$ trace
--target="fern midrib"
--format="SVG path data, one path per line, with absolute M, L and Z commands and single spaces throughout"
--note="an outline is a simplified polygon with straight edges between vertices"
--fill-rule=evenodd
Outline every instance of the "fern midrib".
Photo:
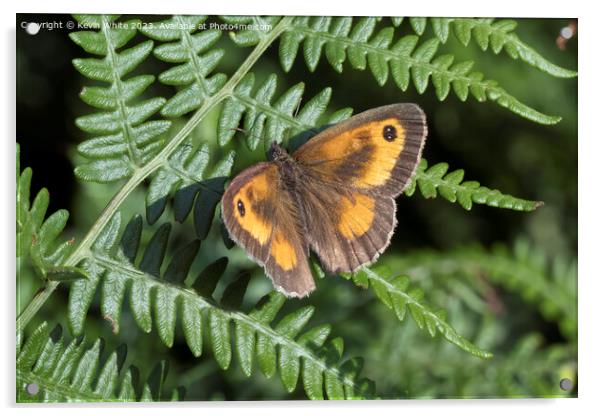
M 187 171 L 179 169 L 175 167 L 170 163 L 169 163 L 161 167 L 164 169 L 168 170 L 187 184 L 194 184 L 200 187 L 201 189 L 214 192 L 221 195 L 223 194 L 223 192 L 219 192 L 215 189 L 205 185 L 203 182 L 203 179 L 209 179 L 205 178 L 200 179 L 200 180 L 189 175 Z M 199 174 L 203 174 L 205 172 L 199 172 Z
M 185 29 L 187 26 L 180 15 L 175 16 L 175 17 L 179 25 L 182 35 L 181 40 L 185 47 L 187 51 L 189 58 L 189 62 L 191 62 L 194 68 L 194 75 L 197 84 L 201 87 L 204 97 L 210 96 L 204 78 L 199 75 L 202 69 L 197 55 L 194 51 L 190 33 Z
M 115 52 L 115 47 L 112 41 L 109 30 L 111 24 L 106 15 L 102 15 L 102 32 L 105 38 L 107 45 L 107 57 L 111 63 L 113 82 L 116 87 L 117 93 L 116 99 L 119 113 L 121 116 L 119 121 L 127 144 L 130 165 L 135 169 L 139 165 L 139 160 L 133 137 L 132 127 L 128 117 L 127 107 L 122 97 L 124 96 L 124 89 L 119 75 L 116 70 L 117 66 L 117 60 Z
M 248 108 L 257 108 L 261 109 L 261 113 L 263 113 L 275 119 L 280 119 L 285 123 L 289 125 L 289 127 L 294 126 L 298 128 L 307 129 L 311 129 L 316 126 L 307 125 L 300 122 L 293 116 L 286 115 L 283 113 L 274 109 L 273 107 L 268 104 L 263 103 L 251 97 L 240 95 L 235 92 L 233 92 L 230 97 L 240 102 Z
M 297 357 L 302 357 L 311 361 L 323 371 L 331 374 L 346 385 L 355 389 L 359 387 L 352 379 L 341 374 L 338 368 L 328 366 L 321 358 L 317 356 L 310 350 L 306 349 L 301 346 L 293 339 L 288 338 L 279 333 L 270 326 L 262 323 L 241 312 L 225 310 L 212 300 L 206 299 L 202 296 L 198 294 L 191 288 L 185 288 L 175 283 L 160 279 L 108 257 L 91 252 L 90 255 L 94 260 L 107 269 L 113 270 L 117 269 L 122 272 L 114 276 L 125 281 L 138 279 L 142 281 L 152 289 L 156 287 L 167 288 L 177 293 L 177 297 L 183 297 L 188 301 L 196 304 L 199 309 L 211 309 L 220 314 L 228 320 L 239 321 L 251 327 L 257 332 L 261 333 L 275 342 L 275 344 L 282 346 L 295 351 Z
M 382 285 L 386 287 L 388 292 L 393 292 L 401 296 L 405 299 L 407 306 L 411 304 L 420 309 L 424 315 L 428 315 L 430 320 L 431 319 L 435 321 L 441 333 L 445 338 L 445 333 L 441 330 L 442 326 L 446 331 L 455 334 L 457 338 L 457 340 L 450 339 L 446 337 L 449 341 L 459 346 L 464 349 L 466 346 L 470 346 L 470 352 L 474 355 L 484 358 L 490 358 L 492 354 L 483 350 L 461 337 L 448 323 L 444 321 L 431 311 L 404 291 L 400 290 L 384 278 L 368 268 L 364 268 L 364 270 L 369 279 L 376 280 Z
M 194 129 L 203 118 L 218 104 L 233 93 L 234 89 L 274 40 L 282 34 L 292 22 L 292 17 L 283 17 L 268 35 L 260 41 L 239 68 L 219 91 L 214 95 L 206 99 L 205 103 L 198 109 L 190 119 L 166 146 L 152 159 L 145 165 L 136 169 L 130 178 L 110 201 L 78 246 L 65 262 L 64 266 L 74 266 L 84 259 L 92 244 L 126 198 L 139 184 L 158 168 L 170 162 L 169 157 Z M 22 337 L 22 330 L 42 306 L 58 286 L 59 282 L 53 281 L 46 284 L 42 291 L 37 293 L 31 301 L 18 317 L 16 323 L 17 337 Z
M 118 398 L 112 397 L 104 398 L 102 395 L 96 394 L 92 391 L 87 392 L 78 390 L 72 386 L 58 383 L 47 377 L 43 377 L 28 371 L 23 371 L 18 368 L 16 372 L 17 382 L 17 388 L 19 388 L 19 380 L 26 384 L 35 383 L 40 386 L 40 390 L 38 394 L 43 394 L 44 391 L 50 391 L 68 399 L 74 399 L 83 402 L 95 402 L 99 401 L 108 402 L 123 402 Z

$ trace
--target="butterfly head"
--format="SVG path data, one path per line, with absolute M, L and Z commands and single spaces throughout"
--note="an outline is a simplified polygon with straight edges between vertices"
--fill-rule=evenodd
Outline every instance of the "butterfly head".
M 268 160 L 278 162 L 282 162 L 288 160 L 290 157 L 286 150 L 275 141 L 273 141 L 270 146 L 268 153 Z

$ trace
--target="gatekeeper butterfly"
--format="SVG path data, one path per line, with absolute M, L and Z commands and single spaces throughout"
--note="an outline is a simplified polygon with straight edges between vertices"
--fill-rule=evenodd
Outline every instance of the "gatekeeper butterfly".
M 329 273 L 350 272 L 375 261 L 388 245 L 396 225 L 396 198 L 410 182 L 420 160 L 427 133 L 425 114 L 417 104 L 403 103 L 375 108 L 356 115 L 319 133 L 289 155 L 285 149 L 274 142 L 268 152 L 268 162 L 260 162 L 243 171 L 233 179 L 222 198 L 222 214 L 225 225 L 232 239 L 245 249 L 248 255 L 264 268 L 276 289 L 290 297 L 304 297 L 316 288 L 309 265 L 309 249 L 317 254 L 324 269 Z

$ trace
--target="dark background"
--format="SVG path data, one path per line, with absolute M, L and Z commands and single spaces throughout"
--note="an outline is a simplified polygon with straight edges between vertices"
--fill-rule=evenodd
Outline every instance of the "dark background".
M 499 82 L 510 94 L 543 113 L 563 116 L 558 125 L 544 126 L 528 121 L 490 102 L 478 103 L 472 96 L 463 104 L 453 93 L 443 102 L 438 102 L 431 83 L 423 95 L 418 95 L 412 84 L 405 93 L 399 90 L 391 79 L 380 89 L 369 71 L 354 71 L 346 62 L 342 76 L 336 73 L 323 56 L 314 74 L 308 71 L 300 53 L 293 68 L 287 75 L 279 68 L 277 41 L 252 69 L 261 80 L 273 71 L 279 76 L 279 92 L 302 80 L 305 84 L 304 102 L 327 86 L 334 88 L 330 109 L 352 107 L 355 112 L 395 102 L 416 102 L 425 110 L 430 128 L 424 155 L 430 165 L 446 161 L 452 169 L 465 169 L 465 178 L 522 198 L 545 201 L 545 206 L 530 214 L 477 205 L 469 212 L 440 198 L 427 200 L 418 195 L 398 199 L 399 225 L 387 254 L 402 256 L 418 249 L 445 250 L 473 244 L 489 247 L 494 243 L 511 244 L 519 237 L 524 237 L 551 258 L 560 257 L 575 259 L 577 255 L 577 80 L 553 78 L 502 52 L 498 55 L 478 49 L 474 40 L 465 49 L 450 32 L 450 38 L 437 54 L 453 53 L 458 61 L 470 59 L 475 61 L 474 69 Z M 88 136 L 74 126 L 74 119 L 93 110 L 77 98 L 82 86 L 92 84 L 73 69 L 71 60 L 87 54 L 69 39 L 67 29 L 43 30 L 32 36 L 21 29 L 21 22 L 73 21 L 68 15 L 22 15 L 17 19 L 17 140 L 21 145 L 21 167 L 31 166 L 34 171 L 33 192 L 45 186 L 50 192 L 50 212 L 66 207 L 72 214 L 67 233 L 81 238 L 119 185 L 83 185 L 72 175 L 77 158 L 74 147 Z M 167 349 L 154 337 L 133 329 L 134 334 L 120 335 L 130 348 L 129 358 L 147 374 L 152 363 L 167 357 L 176 375 L 168 379 L 173 386 L 189 380 L 189 399 L 247 399 L 304 397 L 299 388 L 294 396 L 286 395 L 276 380 L 268 381 L 257 375 L 249 382 L 237 369 L 222 373 L 208 354 L 196 362 L 181 339 L 172 349 Z M 323 283 L 326 290 L 318 291 L 310 303 L 318 305 L 315 322 L 348 323 L 341 333 L 351 343 L 345 347 L 357 354 L 375 358 L 374 367 L 387 354 L 383 338 L 390 326 L 377 324 L 385 320 L 401 328 L 412 325 L 407 322 L 400 324 L 350 283 L 339 280 Z M 570 40 L 565 51 L 559 50 L 555 42 L 558 32 L 572 19 L 518 19 L 517 34 L 551 62 L 570 69 L 577 69 L 577 39 Z M 500 289 L 500 297 L 507 305 L 520 307 L 515 316 L 505 316 L 509 326 L 520 329 L 511 335 L 517 340 L 531 331 L 541 334 L 545 346 L 566 342 L 555 324 L 542 318 L 535 309 L 518 301 L 515 296 Z M 228 52 L 216 72 L 233 73 L 251 49 L 236 49 L 223 34 L 220 43 Z M 65 324 L 66 288 L 62 288 L 42 310 L 40 318 Z M 88 319 L 91 333 L 110 339 L 112 335 L 99 315 L 91 312 Z M 168 67 L 151 55 L 135 72 L 157 74 Z M 26 305 L 39 282 L 26 276 L 21 283 L 20 300 Z M 174 91 L 155 82 L 149 93 L 169 97 Z M 133 210 L 143 211 L 143 197 L 141 193 L 130 201 Z M 442 395 L 460 394 L 440 379 Z M 377 379 L 388 372 L 384 365 L 370 374 Z M 387 386 L 392 396 L 404 394 L 400 386 Z M 249 163 L 239 152 L 236 171 Z M 413 33 L 405 20 L 397 34 Z M 432 342 L 423 335 L 416 333 L 417 344 Z M 152 340 L 156 344 L 144 351 L 137 348 Z M 138 35 L 128 45 L 137 44 L 143 37 Z M 151 16 L 142 20 L 160 20 L 162 16 Z M 371 340 L 379 339 L 380 344 L 369 346 Z M 434 36 L 429 24 L 426 33 Z M 403 347 L 412 348 L 411 339 Z

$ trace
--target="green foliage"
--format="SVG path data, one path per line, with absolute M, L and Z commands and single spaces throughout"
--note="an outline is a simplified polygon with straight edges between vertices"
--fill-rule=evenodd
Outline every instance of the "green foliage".
M 221 31 L 214 29 L 203 30 L 195 33 L 201 24 L 206 20 L 208 16 L 177 16 L 150 26 L 141 28 L 141 32 L 147 36 L 157 41 L 168 42 L 156 47 L 153 52 L 158 59 L 166 62 L 179 64 L 162 73 L 159 77 L 159 82 L 169 85 L 181 87 L 177 94 L 169 99 L 161 111 L 162 115 L 168 117 L 177 117 L 201 107 L 207 98 L 217 93 L 223 86 L 227 78 L 225 74 L 219 73 L 209 77 L 211 73 L 217 66 L 225 53 L 223 49 L 212 48 L 221 36 Z
M 326 389 L 328 398 L 372 397 L 374 393 L 373 382 L 357 378 L 360 368 L 358 358 L 340 363 L 343 351 L 342 340 L 336 338 L 323 348 L 330 332 L 330 325 L 321 325 L 299 335 L 313 313 L 314 307 L 307 306 L 284 316 L 274 328 L 270 325 L 283 305 L 285 297 L 275 292 L 268 295 L 248 314 L 237 311 L 242 302 L 249 278 L 244 274 L 226 288 L 220 302 L 213 298 L 213 293 L 225 267 L 223 259 L 218 260 L 218 266 L 210 265 L 195 278 L 187 279 L 189 270 L 200 247 L 200 242 L 195 240 L 178 250 L 163 273 L 161 269 L 166 252 L 171 226 L 167 223 L 158 228 L 137 262 L 142 230 L 142 219 L 138 215 L 128 223 L 119 240 L 121 222 L 120 215 L 116 214 L 94 243 L 90 257 L 81 265 L 90 276 L 88 280 L 76 282 L 72 285 L 69 300 L 69 323 L 75 335 L 83 332 L 85 318 L 95 294 L 100 285 L 100 307 L 103 318 L 110 322 L 115 335 L 119 332 L 124 298 L 129 287 L 129 304 L 136 322 L 143 331 L 151 332 L 153 319 L 159 338 L 168 347 L 173 346 L 177 317 L 180 316 L 186 341 L 194 356 L 201 356 L 203 349 L 203 338 L 207 338 L 218 365 L 223 369 L 229 368 L 234 352 L 245 375 L 251 376 L 255 356 L 262 372 L 269 378 L 279 369 L 283 384 L 289 393 L 295 389 L 301 369 L 304 389 L 310 399 L 323 399 L 322 386 Z
M 451 18 L 433 17 L 429 19 L 435 34 L 441 43 L 447 43 L 451 26 L 454 36 L 466 47 L 473 37 L 477 44 L 485 52 L 489 47 L 495 54 L 499 54 L 503 49 L 513 59 L 519 59 L 540 70 L 555 77 L 566 78 L 577 77 L 577 72 L 560 67 L 543 58 L 539 53 L 522 41 L 514 31 L 517 26 L 517 22 L 509 19 L 496 20 L 491 18 L 472 19 L 468 18 Z
M 49 203 L 49 194 L 47 189 L 43 188 L 39 191 L 34 200 L 30 203 L 31 182 L 33 173 L 31 168 L 25 168 L 21 173 L 20 168 L 20 147 L 17 143 L 16 169 L 17 173 L 16 212 L 16 248 L 17 258 L 20 262 L 31 259 L 35 268 L 41 277 L 51 280 L 64 281 L 86 277 L 80 269 L 73 267 L 61 267 L 57 266 L 73 251 L 74 242 L 69 240 L 59 244 L 56 241 L 65 228 L 69 215 L 68 210 L 60 210 L 45 218 Z
M 312 98 L 299 110 L 304 90 L 304 83 L 299 83 L 287 90 L 276 102 L 272 104 L 277 86 L 277 76 L 272 73 L 253 95 L 255 79 L 254 73 L 250 73 L 245 76 L 226 100 L 220 115 L 217 134 L 220 145 L 224 145 L 232 139 L 244 114 L 243 128 L 246 132 L 247 138 L 247 144 L 250 149 L 255 149 L 263 137 L 267 137 L 272 141 L 281 142 L 285 136 L 292 137 L 299 133 L 313 129 L 318 126 L 320 118 L 326 112 L 331 96 L 332 90 L 328 87 Z M 352 110 L 347 108 L 334 113 L 330 118 L 326 119 L 324 124 L 332 124 L 347 118 L 351 115 Z M 298 110 L 298 114 L 292 115 Z
M 164 120 L 145 121 L 162 107 L 166 100 L 160 97 L 151 98 L 135 104 L 129 103 L 142 94 L 156 79 L 151 75 L 141 75 L 123 79 L 126 75 L 132 71 L 146 59 L 153 49 L 153 41 L 142 42 L 133 47 L 120 51 L 136 34 L 135 21 L 126 21 L 122 27 L 111 27 L 111 23 L 119 16 L 87 15 L 75 17 L 81 22 L 86 21 L 101 28 L 97 31 L 91 30 L 70 33 L 70 38 L 88 53 L 105 57 L 101 59 L 93 58 L 75 59 L 72 64 L 84 76 L 91 79 L 109 83 L 109 87 L 85 87 L 80 94 L 80 98 L 88 104 L 103 111 L 76 118 L 76 125 L 85 132 L 96 135 L 101 135 L 85 141 L 78 146 L 78 152 L 90 161 L 77 167 L 75 173 L 82 180 L 98 182 L 110 182 L 130 177 L 137 168 L 143 165 L 157 153 L 163 145 L 163 134 L 169 129 L 171 122 Z
M 510 209 L 518 211 L 532 211 L 544 204 L 540 201 L 531 201 L 514 197 L 481 185 L 476 181 L 467 181 L 463 182 L 464 170 L 460 169 L 447 173 L 449 167 L 447 163 L 439 163 L 427 169 L 428 164 L 426 160 L 422 159 L 417 169 L 415 177 L 405 191 L 406 196 L 411 196 L 415 193 L 417 186 L 424 198 L 434 198 L 438 195 L 453 203 L 458 202 L 465 210 L 470 210 L 473 203 L 482 204 L 494 207 Z
M 78 152 L 90 161 L 75 168 L 75 173 L 81 180 L 97 182 L 111 182 L 131 176 L 136 169 L 148 162 L 163 147 L 163 134 L 169 129 L 171 122 L 164 120 L 145 121 L 158 111 L 165 103 L 165 99 L 160 97 L 150 98 L 134 105 L 129 103 L 144 92 L 154 82 L 155 77 L 151 75 L 140 75 L 124 79 L 126 75 L 132 71 L 146 59 L 153 49 L 153 42 L 149 41 L 142 42 L 133 47 L 119 51 L 123 47 L 136 35 L 135 21 L 126 21 L 123 27 L 114 28 L 109 24 L 118 17 L 100 16 L 79 16 L 80 21 L 87 21 L 100 27 L 98 31 L 89 30 L 69 33 L 70 38 L 88 53 L 103 56 L 103 59 L 89 58 L 73 60 L 73 64 L 78 71 L 87 78 L 109 83 L 110 87 L 84 87 L 79 97 L 88 104 L 103 111 L 79 117 L 75 121 L 78 127 L 87 133 L 100 135 L 81 143 L 78 147 Z
M 362 268 L 359 272 L 352 274 L 342 274 L 344 278 L 350 279 L 357 285 L 363 288 L 371 288 L 376 295 L 388 308 L 393 310 L 399 320 L 403 321 L 408 310 L 417 325 L 421 330 L 425 330 L 434 338 L 438 332 L 448 341 L 456 345 L 462 349 L 476 356 L 483 358 L 490 358 L 492 354 L 474 345 L 457 333 L 450 324 L 446 323 L 446 315 L 445 310 L 433 311 L 424 303 L 422 290 L 418 288 L 410 288 L 410 279 L 406 276 L 392 276 L 391 271 L 384 266 L 379 268 Z
M 117 402 L 166 400 L 161 384 L 167 375 L 166 362 L 159 363 L 151 373 L 148 380 L 138 387 L 138 369 L 132 365 L 126 370 L 122 369 L 126 356 L 125 344 L 109 355 L 102 365 L 100 365 L 101 352 L 104 344 L 102 339 L 98 339 L 87 349 L 85 339 L 75 339 L 66 345 L 62 335 L 62 328 L 58 324 L 49 334 L 47 322 L 44 322 L 36 328 L 17 352 L 17 402 Z M 171 400 L 181 400 L 186 390 L 179 388 L 172 392 Z M 34 384 L 39 388 L 35 395 L 26 391 L 27 386 Z
M 192 140 L 188 139 L 169 157 L 168 162 L 164 164 L 153 174 L 146 197 L 147 213 L 147 219 L 150 224 L 154 224 L 161 216 L 165 208 L 170 195 L 174 195 L 174 211 L 176 220 L 183 222 L 190 212 L 194 205 L 194 215 L 195 227 L 198 237 L 202 239 L 206 237 L 213 219 L 216 206 L 220 199 L 226 179 L 230 174 L 234 160 L 235 153 L 232 151 L 227 154 L 208 171 L 208 166 L 210 161 L 209 146 L 205 143 L 198 148 L 193 145 Z
M 496 356 L 490 360 L 464 359 L 458 349 L 448 348 L 440 342 L 415 337 L 415 329 L 410 327 L 401 329 L 390 327 L 384 340 L 375 340 L 376 344 L 384 342 L 391 343 L 390 349 L 397 352 L 382 359 L 378 377 L 382 398 L 397 398 L 403 391 L 406 396 L 427 399 L 453 397 L 509 398 L 548 397 L 575 397 L 576 391 L 567 392 L 560 389 L 559 382 L 562 378 L 576 379 L 577 364 L 575 348 L 562 343 L 547 344 L 540 334 L 528 332 L 514 340 L 512 332 L 504 329 L 505 323 L 500 323 L 500 317 L 488 317 L 478 328 L 478 339 L 496 349 Z M 391 368 L 404 368 L 403 375 L 390 371 Z M 411 341 L 413 348 L 401 348 Z M 505 348 L 501 346 L 508 343 L 508 339 L 513 339 L 509 346 Z
M 559 322 L 560 328 L 565 336 L 571 340 L 576 340 L 577 308 L 577 270 L 576 261 L 557 256 L 553 260 L 523 239 L 518 239 L 511 250 L 502 245 L 497 245 L 490 252 L 478 246 L 460 248 L 447 252 L 421 251 L 407 254 L 403 260 L 399 259 L 389 265 L 417 278 L 457 275 L 462 276 L 473 284 L 477 284 L 476 277 L 481 276 L 511 292 L 517 293 L 528 302 L 534 304 L 545 318 L 551 321 Z
M 282 36 L 280 44 L 280 61 L 285 71 L 290 71 L 302 44 L 304 59 L 311 72 L 315 70 L 323 53 L 331 66 L 338 72 L 343 72 L 343 63 L 347 60 L 354 69 L 362 70 L 369 69 L 381 87 L 386 83 L 390 72 L 397 86 L 403 91 L 407 89 L 411 80 L 419 93 L 425 93 L 431 77 L 438 99 L 444 101 L 452 88 L 460 100 L 465 101 L 469 94 L 479 101 L 490 100 L 525 118 L 543 124 L 554 124 L 560 121 L 560 117 L 545 115 L 521 102 L 492 80 L 487 80 L 482 73 L 471 71 L 473 61 L 455 62 L 454 55 L 447 54 L 436 56 L 439 45 L 439 39 L 429 39 L 418 46 L 419 37 L 414 35 L 405 36 L 394 42 L 395 27 L 385 27 L 374 34 L 379 19 L 372 17 L 360 18 L 354 25 L 352 17 L 296 17 L 291 25 Z

